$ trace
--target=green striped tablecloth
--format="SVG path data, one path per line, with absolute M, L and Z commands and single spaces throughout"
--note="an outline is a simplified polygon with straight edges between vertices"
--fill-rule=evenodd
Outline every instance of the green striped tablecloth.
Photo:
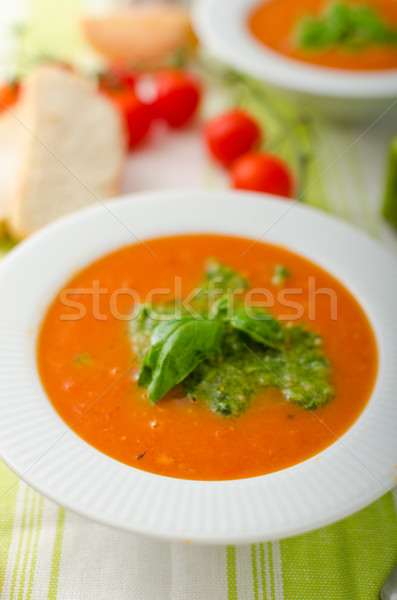
M 206 548 L 158 542 L 115 531 L 87 521 L 53 504 L 22 483 L 16 484 L 16 479 L 5 466 L 0 468 L 1 494 L 0 582 L 1 598 L 10 599 L 123 600 L 128 599 L 147 600 L 261 600 L 367 600 L 378 599 L 381 586 L 397 558 L 397 519 L 392 494 L 388 494 L 362 511 L 338 523 L 308 534 L 285 540 L 235 547 Z
M 253 545 L 207 548 L 155 541 L 110 529 L 88 521 L 51 503 L 16 478 L 5 465 L 0 464 L 0 598 L 10 600 L 57 598 L 64 600 L 263 600 L 377 600 L 383 582 L 397 561 L 397 526 L 396 509 L 391 492 L 360 512 L 336 524 L 295 538 Z M 367 230 L 372 235 L 383 240 L 393 252 L 397 251 L 396 236 L 380 222 L 379 206 L 384 173 L 387 141 L 397 124 L 389 114 L 368 129 L 368 125 L 329 125 L 317 117 L 313 120 L 312 141 L 317 160 L 318 178 L 311 196 L 321 195 L 323 207 Z M 152 185 L 151 173 L 156 172 L 156 186 L 167 186 L 181 183 L 180 164 L 184 164 L 182 183 L 204 184 L 223 185 L 222 176 L 213 173 L 209 176 L 195 133 L 183 132 L 169 140 L 166 167 L 164 169 L 164 152 L 143 152 L 132 157 L 125 180 L 124 189 L 144 188 L 145 168 Z M 188 165 L 196 165 L 191 173 Z

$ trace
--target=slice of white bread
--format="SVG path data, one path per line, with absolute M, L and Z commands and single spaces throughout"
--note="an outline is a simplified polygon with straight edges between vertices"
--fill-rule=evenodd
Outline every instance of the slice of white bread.
M 97 92 L 91 81 L 61 67 L 53 65 L 45 65 L 32 72 L 24 82 L 20 98 L 9 114 L 0 116 L 0 140 L 3 139 L 3 152 L 16 153 L 16 158 L 11 161 L 13 166 L 12 180 L 1 204 L 5 207 L 7 227 L 14 237 L 21 239 L 54 219 L 93 203 L 102 201 L 118 192 L 125 156 L 125 141 L 123 127 L 118 112 L 108 100 Z M 1 125 L 12 130 L 8 142 L 1 137 Z M 13 124 L 1 124 L 2 117 Z

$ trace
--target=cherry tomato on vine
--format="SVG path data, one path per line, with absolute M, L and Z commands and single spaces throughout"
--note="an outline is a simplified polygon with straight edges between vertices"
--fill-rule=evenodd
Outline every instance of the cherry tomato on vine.
M 113 64 L 107 68 L 107 70 L 99 74 L 99 79 L 100 87 L 109 90 L 117 90 L 129 88 L 135 90 L 135 87 L 139 74 L 136 70 L 120 64 Z
M 126 124 L 128 147 L 130 149 L 139 144 L 147 135 L 153 121 L 153 112 L 151 106 L 141 101 L 134 92 L 118 94 L 113 96 L 113 101 L 119 108 Z
M 247 113 L 240 109 L 233 109 L 215 117 L 206 124 L 204 131 L 204 138 L 209 151 L 214 159 L 226 167 L 228 167 L 238 158 L 242 155 L 258 146 L 262 136 L 260 128 L 254 119 Z
M 244 155 L 237 159 L 232 166 L 230 174 L 232 187 L 238 189 L 242 189 L 268 193 L 291 198 L 293 194 L 293 179 L 292 174 L 288 166 L 278 157 L 272 154 L 263 152 L 252 152 Z
M 120 67 L 113 67 L 100 76 L 99 81 L 99 88 L 112 102 L 118 110 L 124 122 L 128 145 L 128 149 L 131 149 L 137 145 L 145 138 L 148 133 L 152 123 L 154 115 L 152 106 L 142 101 L 137 94 L 135 88 L 137 77 L 136 72 Z
M 197 78 L 188 72 L 176 69 L 168 69 L 157 72 L 153 77 L 153 81 L 155 89 L 156 99 L 154 103 L 156 116 L 166 121 L 172 127 L 176 128 L 182 126 L 193 118 L 198 108 L 201 96 L 201 86 Z

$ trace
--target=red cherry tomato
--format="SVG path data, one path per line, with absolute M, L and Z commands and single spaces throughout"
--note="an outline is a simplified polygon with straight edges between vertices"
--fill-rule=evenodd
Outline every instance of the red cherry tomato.
M 188 72 L 175 69 L 168 69 L 156 73 L 153 78 L 156 94 L 155 106 L 156 116 L 165 120 L 172 127 L 178 127 L 182 126 L 190 120 L 196 112 L 200 101 L 201 93 L 201 86 L 197 79 Z
M 234 109 L 215 117 L 206 124 L 204 131 L 204 135 L 207 146 L 213 158 L 226 167 L 230 166 L 237 158 L 256 147 L 261 139 L 261 132 L 259 127 L 252 117 L 245 112 L 239 109 Z
M 128 149 L 131 149 L 137 145 L 145 138 L 148 133 L 153 120 L 153 110 L 152 106 L 143 102 L 137 95 L 135 89 L 136 80 L 137 76 L 134 72 L 121 69 L 112 68 L 100 76 L 99 81 L 99 89 L 111 100 L 118 110 L 124 122 L 128 145 Z
M 18 98 L 19 93 L 20 89 L 20 84 L 16 82 L 14 83 L 9 83 L 4 85 L 0 87 L 0 113 L 4 111 L 15 103 Z
M 151 106 L 142 102 L 137 96 L 134 91 L 130 90 L 112 94 L 111 99 L 118 108 L 124 120 L 126 128 L 128 144 L 128 148 L 130 149 L 139 144 L 147 136 L 153 120 L 153 114 Z
M 245 154 L 235 161 L 231 169 L 231 184 L 233 188 L 263 192 L 288 197 L 292 197 L 293 193 L 293 178 L 289 167 L 277 156 L 267 153 L 254 152 Z

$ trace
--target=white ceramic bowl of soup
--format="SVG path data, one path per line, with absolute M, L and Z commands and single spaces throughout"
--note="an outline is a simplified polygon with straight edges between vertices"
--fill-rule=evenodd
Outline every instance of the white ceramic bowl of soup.
M 282 93 L 339 118 L 358 118 L 379 117 L 383 112 L 397 111 L 397 69 L 377 71 L 359 71 L 321 67 L 284 56 L 259 42 L 250 31 L 248 25 L 249 16 L 261 0 L 196 0 L 194 11 L 194 24 L 196 32 L 202 43 L 211 53 L 229 65 L 271 85 Z
M 0 269 L 0 456 L 24 481 L 55 502 L 86 517 L 117 528 L 170 540 L 187 540 L 199 543 L 242 543 L 286 537 L 320 527 L 346 516 L 370 503 L 393 487 L 396 475 L 397 438 L 395 434 L 397 374 L 396 368 L 397 326 L 395 299 L 397 295 L 396 261 L 383 247 L 356 230 L 333 217 L 287 200 L 259 194 L 224 191 L 180 190 L 131 195 L 77 213 L 55 222 L 23 242 L 6 257 Z M 74 273 L 101 257 L 126 245 L 161 236 L 201 232 L 235 235 L 247 238 L 247 246 L 261 240 L 282 246 L 313 261 L 341 281 L 356 298 L 366 313 L 375 333 L 379 354 L 379 370 L 374 390 L 366 407 L 354 425 L 338 440 L 319 454 L 295 466 L 267 475 L 231 481 L 195 481 L 161 476 L 136 469 L 111 458 L 92 447 L 70 429 L 51 405 L 38 374 L 36 347 L 42 321 L 56 293 Z

